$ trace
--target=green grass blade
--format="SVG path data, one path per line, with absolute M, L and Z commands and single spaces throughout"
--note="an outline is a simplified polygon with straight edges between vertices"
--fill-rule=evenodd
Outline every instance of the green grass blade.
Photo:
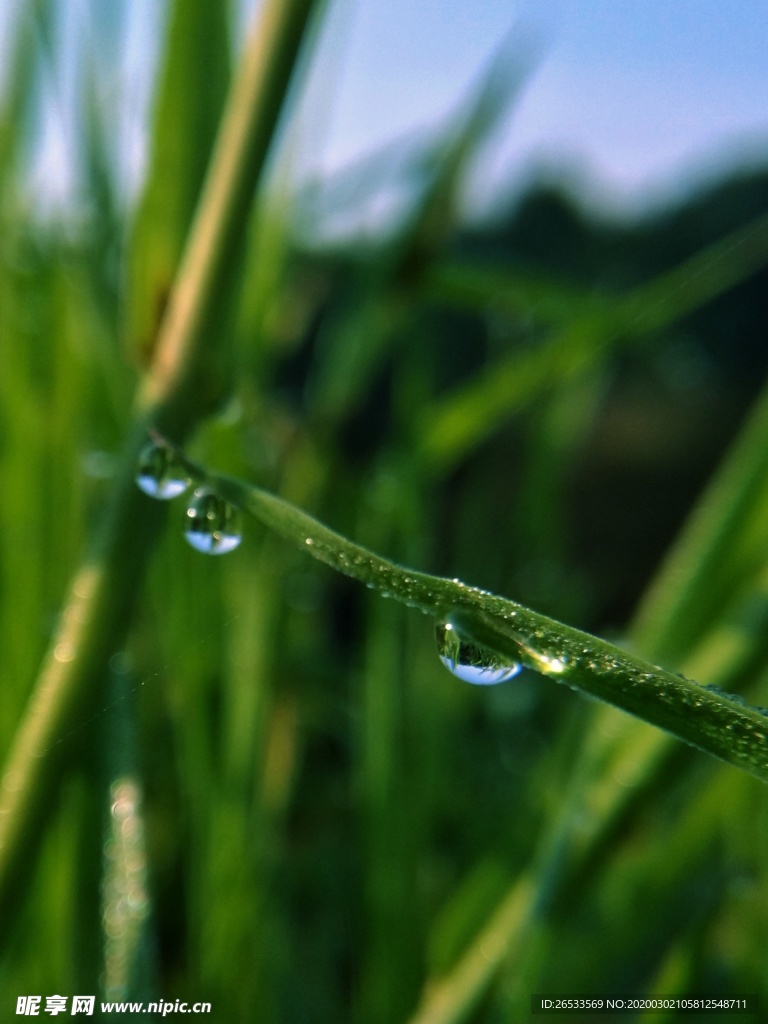
M 118 664 L 110 666 L 104 759 L 106 770 L 99 775 L 106 783 L 100 795 L 106 806 L 102 808 L 104 830 L 101 897 L 102 949 L 101 991 L 106 999 L 119 1001 L 149 999 L 156 994 L 155 962 L 149 933 L 151 912 L 145 832 L 144 793 L 139 764 L 136 681 L 126 666 L 116 659 Z
M 229 361 L 219 352 L 224 343 L 210 344 L 210 338 L 216 338 L 230 305 L 255 186 L 261 175 L 311 13 L 321 5 L 315 0 L 272 0 L 263 13 L 260 30 L 250 40 L 231 90 L 217 139 L 216 148 L 176 281 L 158 337 L 156 355 L 139 400 L 140 407 L 164 430 L 166 416 L 197 422 L 220 403 L 228 383 L 225 368 Z M 150 410 L 160 402 L 164 408 L 161 416 Z
M 276 496 L 231 478 L 219 476 L 188 462 L 190 472 L 225 498 L 316 558 L 388 596 L 394 597 L 444 622 L 449 620 L 462 637 L 496 653 L 508 662 L 517 663 L 613 705 L 667 731 L 694 746 L 768 782 L 768 719 L 756 710 L 638 658 L 612 644 L 543 616 L 513 601 L 462 583 L 403 568 L 352 542 Z
M 27 155 L 25 148 L 30 144 L 37 115 L 36 107 L 40 85 L 40 74 L 45 52 L 40 36 L 48 38 L 53 10 L 52 0 L 37 0 L 32 4 L 18 5 L 16 22 L 13 28 L 13 38 L 7 63 L 7 71 L 0 83 L 2 98 L 0 105 L 0 179 L 6 188 L 10 183 L 14 171 L 18 170 Z
M 706 628 L 728 596 L 720 578 L 729 571 L 734 547 L 748 526 L 764 508 L 764 502 L 759 500 L 764 493 L 768 476 L 768 387 L 766 387 L 729 455 L 692 514 L 682 534 L 646 595 L 638 611 L 631 637 L 637 648 L 674 664 Z M 754 568 L 759 569 L 760 561 L 754 561 Z
M 153 131 L 147 179 L 134 221 L 128 259 L 128 276 L 125 299 L 127 339 L 145 363 L 150 358 L 152 347 L 176 273 L 204 181 L 230 77 L 230 30 L 227 3 L 201 4 L 174 0 L 170 8 L 166 43 L 155 106 Z
M 645 336 L 671 323 L 757 272 L 768 260 L 768 218 L 764 217 L 726 237 L 657 279 L 632 291 L 629 295 L 612 299 L 606 296 L 576 302 L 571 321 L 557 330 L 553 337 L 531 351 L 513 351 L 508 357 L 489 366 L 460 388 L 428 408 L 416 428 L 416 456 L 425 469 L 443 473 L 498 428 L 499 424 L 549 391 L 554 384 L 561 387 L 605 357 L 610 348 Z M 485 292 L 485 303 L 517 304 L 518 281 L 510 275 L 506 283 L 497 270 L 489 276 Z M 461 294 L 480 292 L 480 284 L 475 277 Z M 529 285 L 522 281 L 525 298 L 531 298 Z M 568 289 L 564 290 L 562 302 L 568 302 Z M 555 301 L 550 292 L 547 296 L 549 306 Z

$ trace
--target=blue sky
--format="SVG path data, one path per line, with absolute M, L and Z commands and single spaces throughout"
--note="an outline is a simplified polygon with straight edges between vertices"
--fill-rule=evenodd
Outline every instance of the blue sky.
M 741 154 L 768 154 L 768 4 L 762 0 L 480 0 L 388 0 L 361 0 L 344 8 L 352 13 L 345 44 L 334 53 L 321 52 L 320 60 L 340 61 L 334 111 L 323 157 L 324 166 L 337 167 L 389 136 L 435 122 L 452 108 L 510 30 L 516 25 L 522 37 L 537 37 L 541 55 L 517 109 L 506 125 L 487 169 L 498 180 L 520 178 L 533 164 L 568 169 L 592 181 L 593 191 L 617 202 L 639 202 L 669 193 L 691 179 L 712 173 L 720 162 L 735 162 Z
M 523 180 L 536 168 L 580 178 L 593 195 L 615 204 L 636 205 L 666 196 L 695 179 L 714 174 L 719 163 L 735 164 L 741 155 L 768 155 L 768 1 L 754 0 L 335 0 L 322 32 L 303 116 L 302 160 L 311 168 L 333 172 L 391 139 L 436 126 L 455 108 L 512 28 L 523 39 L 536 39 L 540 56 L 522 97 L 482 167 L 483 193 L 494 183 Z M 63 29 L 73 38 L 87 30 L 95 18 L 122 21 L 126 43 L 111 91 L 131 126 L 121 150 L 131 179 L 138 180 L 145 155 L 145 115 L 157 43 L 159 0 L 62 0 Z M 49 188 L 67 161 L 67 84 L 64 80 L 48 126 L 46 183 Z M 0 0 L 0 60 L 7 16 L 20 0 Z M 256 6 L 260 0 L 244 0 L 246 6 Z

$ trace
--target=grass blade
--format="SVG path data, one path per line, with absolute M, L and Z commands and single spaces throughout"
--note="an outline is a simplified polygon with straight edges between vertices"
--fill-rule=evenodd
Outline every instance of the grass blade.
M 426 469 L 443 473 L 498 428 L 499 424 L 549 390 L 554 383 L 560 387 L 605 357 L 608 348 L 630 339 L 640 339 L 678 319 L 755 273 L 768 262 L 768 218 L 763 217 L 702 251 L 672 271 L 622 297 L 585 300 L 576 303 L 573 319 L 544 344 L 529 352 L 514 351 L 505 359 L 495 363 L 428 409 L 416 430 L 416 456 Z M 517 303 L 518 282 L 511 276 L 504 286 L 497 271 L 489 277 L 484 305 L 497 301 L 507 305 Z M 458 295 L 479 294 L 479 283 L 475 275 Z M 550 289 L 544 291 L 548 308 L 555 303 Z M 523 281 L 523 295 L 531 297 L 531 285 Z M 568 301 L 568 291 L 563 292 L 563 303 Z
M 517 603 L 462 583 L 403 568 L 346 539 L 279 497 L 231 478 L 213 474 L 186 460 L 190 472 L 213 490 L 316 558 L 388 596 L 394 597 L 434 617 L 439 622 L 450 621 L 461 637 L 499 655 L 617 707 L 667 731 L 694 746 L 768 782 L 768 719 L 755 709 L 645 661 L 605 641 L 542 615 Z

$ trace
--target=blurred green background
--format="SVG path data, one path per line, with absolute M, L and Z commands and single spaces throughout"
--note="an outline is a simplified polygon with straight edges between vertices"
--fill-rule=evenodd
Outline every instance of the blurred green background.
M 764 949 L 768 925 L 768 804 L 762 784 L 527 671 L 499 688 L 469 687 L 451 676 L 437 659 L 431 621 L 328 570 L 249 521 L 241 547 L 223 559 L 205 559 L 183 541 L 183 503 L 172 506 L 121 644 L 102 665 L 98 703 L 77 721 L 53 798 L 33 812 L 40 821 L 23 877 L 0 880 L 17 898 L 3 930 L 0 1000 L 9 1016 L 19 995 L 93 993 L 110 1000 L 210 1000 L 213 1021 L 503 1022 L 529 1019 L 531 992 L 760 995 L 768 1007 Z M 323 237 L 318 194 L 290 189 L 290 154 L 283 151 L 257 196 L 246 232 L 238 295 L 216 326 L 222 398 L 188 445 L 192 458 L 275 491 L 342 533 L 412 568 L 463 579 L 607 638 L 633 637 L 637 652 L 768 705 L 765 653 L 768 481 L 758 477 L 745 497 L 726 473 L 712 507 L 721 518 L 719 558 L 663 636 L 630 624 L 651 582 L 660 579 L 644 607 L 664 599 L 659 569 L 718 464 L 736 465 L 729 453 L 766 379 L 768 169 L 748 168 L 649 216 L 609 218 L 565 186 L 536 185 L 479 221 L 462 217 L 461 185 L 526 76 L 507 50 L 453 122 L 405 155 L 398 216 L 362 237 Z M 43 213 L 26 186 L 41 93 L 51 61 L 51 3 L 31 4 L 13 32 L 0 125 L 0 461 L 1 681 L 0 750 L 10 750 L 73 577 L 105 515 L 138 382 L 152 364 L 154 342 L 191 224 L 234 62 L 227 5 L 172 3 L 160 50 L 147 176 L 138 200 L 127 203 L 96 61 L 83 67 L 71 144 L 77 155 L 79 201 Z M 376 159 L 323 194 L 335 213 L 349 214 L 370 192 Z

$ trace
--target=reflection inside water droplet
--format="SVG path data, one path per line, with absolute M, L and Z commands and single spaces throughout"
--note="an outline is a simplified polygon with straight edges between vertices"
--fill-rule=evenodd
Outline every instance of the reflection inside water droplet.
M 142 491 L 152 497 L 163 500 L 170 500 L 180 495 L 189 487 L 190 479 L 174 452 L 166 446 L 150 443 L 142 451 L 139 458 L 136 482 Z
M 233 550 L 241 543 L 240 514 L 239 510 L 211 491 L 204 488 L 197 488 L 188 506 L 185 536 L 188 542 L 198 551 L 209 554 L 222 554 Z
M 463 681 L 476 685 L 493 685 L 508 681 L 521 671 L 521 666 L 516 663 L 505 663 L 494 653 L 470 643 L 463 641 L 450 623 L 437 623 L 435 629 L 435 636 L 440 660 L 452 674 Z

